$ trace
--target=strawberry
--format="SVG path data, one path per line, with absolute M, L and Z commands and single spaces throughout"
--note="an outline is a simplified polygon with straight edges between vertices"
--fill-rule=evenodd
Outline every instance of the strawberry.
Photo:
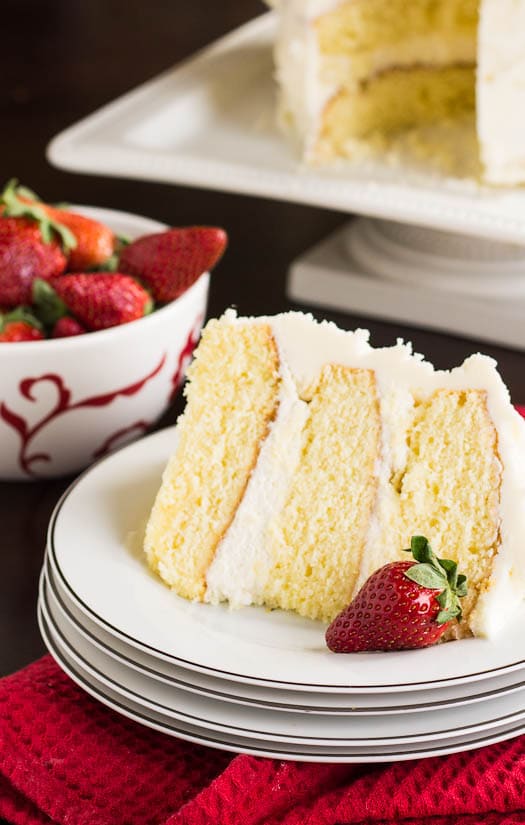
M 96 272 L 94 273 L 68 273 L 52 279 L 51 285 L 72 314 L 89 330 L 99 330 L 137 320 L 151 311 L 152 303 L 149 293 L 130 276 L 117 272 Z
M 11 307 L 31 303 L 31 290 L 34 279 L 39 277 L 46 280 L 63 272 L 66 267 L 66 259 L 59 242 L 51 238 L 47 241 L 43 239 L 39 225 L 30 220 L 17 217 L 0 217 L 0 304 Z
M 119 270 L 135 276 L 147 286 L 156 302 L 168 302 L 174 300 L 191 286 L 203 272 L 211 270 L 220 259 L 227 245 L 227 233 L 220 228 L 198 226 L 182 228 L 173 228 L 167 231 L 141 237 L 125 247 L 120 256 Z
M 101 267 L 112 257 L 116 244 L 115 235 L 108 227 L 98 221 L 61 208 L 54 207 L 43 202 L 32 192 L 24 187 L 17 186 L 17 180 L 11 180 L 6 186 L 0 198 L 0 202 L 3 206 L 3 215 L 23 217 L 34 221 L 41 225 L 49 224 L 54 230 L 60 232 L 62 243 L 65 244 L 68 257 L 68 270 L 73 271 L 84 271 Z
M 330 650 L 343 653 L 372 650 L 395 650 L 421 648 L 434 644 L 450 626 L 453 620 L 461 620 L 461 610 L 459 599 L 467 594 L 467 581 L 465 576 L 458 575 L 456 563 L 450 560 L 438 559 L 433 552 L 427 539 L 421 536 L 414 536 L 411 541 L 411 548 L 405 552 L 412 552 L 415 561 L 401 561 L 388 564 L 375 571 L 365 583 L 349 606 L 336 617 L 326 631 L 326 643 Z
M 84 271 L 102 266 L 110 259 L 114 252 L 116 241 L 114 233 L 105 225 L 93 219 L 63 209 L 59 209 L 43 204 L 44 210 L 49 217 L 67 227 L 72 233 L 76 240 L 76 245 L 69 253 L 68 267 L 69 271 Z
M 25 342 L 45 339 L 43 333 L 35 327 L 23 321 L 12 321 L 5 324 L 0 335 L 0 343 L 15 342 Z
M 59 338 L 70 337 L 86 333 L 87 331 L 76 319 L 70 316 L 63 316 L 57 320 L 53 327 L 51 334 L 51 338 Z
M 44 336 L 39 323 L 26 309 L 20 307 L 13 311 L 4 315 L 0 315 L 0 343 L 13 342 L 22 342 L 38 340 L 42 340 Z

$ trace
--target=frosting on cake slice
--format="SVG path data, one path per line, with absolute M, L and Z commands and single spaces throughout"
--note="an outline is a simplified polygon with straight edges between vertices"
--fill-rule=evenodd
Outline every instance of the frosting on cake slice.
M 438 556 L 455 559 L 470 581 L 459 634 L 495 635 L 522 602 L 525 594 L 525 423 L 513 407 L 493 360 L 476 354 L 452 371 L 437 371 L 406 344 L 377 349 L 369 345 L 367 331 L 346 332 L 298 313 L 248 319 L 229 311 L 222 319 L 208 323 L 189 374 L 187 410 L 179 421 L 179 441 L 167 469 L 148 525 L 145 545 L 149 563 L 176 592 L 188 598 L 216 603 L 227 600 L 232 607 L 257 604 L 294 610 L 312 619 L 330 620 L 346 605 L 366 578 L 381 565 L 403 557 L 412 535 L 425 534 Z

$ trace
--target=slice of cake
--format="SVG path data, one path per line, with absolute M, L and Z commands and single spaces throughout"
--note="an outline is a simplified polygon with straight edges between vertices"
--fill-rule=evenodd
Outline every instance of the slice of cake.
M 306 161 L 321 161 L 340 156 L 357 157 L 365 146 L 380 145 L 412 127 L 449 123 L 469 113 L 473 114 L 485 180 L 495 183 L 510 184 L 525 181 L 525 119 L 519 114 L 523 108 L 525 81 L 525 0 L 302 0 L 277 0 L 278 32 L 275 51 L 281 120 L 300 141 Z
M 328 621 L 335 617 L 374 570 L 401 557 L 413 535 L 427 535 L 437 555 L 455 560 L 469 581 L 469 594 L 464 600 L 461 633 L 491 636 L 510 618 L 525 597 L 525 422 L 514 409 L 493 361 L 478 353 L 450 372 L 437 371 L 406 344 L 376 350 L 369 345 L 367 331 L 346 332 L 297 312 L 262 318 L 239 318 L 231 311 L 207 325 L 188 375 L 186 410 L 179 421 L 176 448 L 169 462 L 146 531 L 145 549 L 150 566 L 180 595 L 197 601 L 228 602 L 233 607 L 254 604 L 293 610 L 306 617 Z
M 242 499 L 279 406 L 280 380 L 277 348 L 269 325 L 238 324 L 235 330 L 235 345 L 232 346 L 231 329 L 223 323 L 211 322 L 207 327 L 191 368 L 192 380 L 191 400 L 184 421 L 180 426 L 177 450 L 167 469 L 148 529 L 147 548 L 149 562 L 177 592 L 189 599 L 204 599 L 207 591 L 206 577 L 219 545 L 229 528 Z

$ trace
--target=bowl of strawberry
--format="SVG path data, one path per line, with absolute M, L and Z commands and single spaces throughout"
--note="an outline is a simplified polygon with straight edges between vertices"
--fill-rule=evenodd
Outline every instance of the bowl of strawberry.
M 182 381 L 205 316 L 210 272 L 223 254 L 228 238 L 221 228 L 197 226 L 169 228 L 151 219 L 113 210 L 79 206 L 56 207 L 43 202 L 32 192 L 10 181 L 0 197 L 0 478 L 28 480 L 74 473 L 123 444 L 143 435 L 168 407 Z

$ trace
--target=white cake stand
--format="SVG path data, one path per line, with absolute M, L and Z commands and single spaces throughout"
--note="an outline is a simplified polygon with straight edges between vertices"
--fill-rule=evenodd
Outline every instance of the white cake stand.
M 464 336 L 525 349 L 525 246 L 508 244 L 378 219 L 358 218 L 312 249 L 292 264 L 288 285 L 288 295 L 297 301 L 327 308 L 451 332 Z
M 525 188 L 495 190 L 433 172 L 378 160 L 336 166 L 330 169 L 305 169 L 276 127 L 272 51 L 276 21 L 270 12 L 226 36 L 189 61 L 138 88 L 58 135 L 49 145 L 48 156 L 53 164 L 69 170 L 179 183 L 326 207 L 368 217 L 357 219 L 293 263 L 288 280 L 288 296 L 303 303 L 437 329 L 513 347 L 525 348 Z

